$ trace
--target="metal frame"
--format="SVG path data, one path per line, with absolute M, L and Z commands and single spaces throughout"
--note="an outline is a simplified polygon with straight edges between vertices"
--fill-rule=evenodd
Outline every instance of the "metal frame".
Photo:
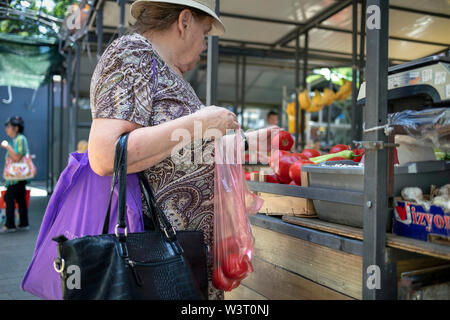
M 207 67 L 207 80 L 206 101 L 207 105 L 218 105 L 218 80 L 219 58 L 219 40 L 217 36 L 209 36 L 208 39 L 208 44 Z M 220 0 L 216 0 L 216 14 L 220 14 Z
M 363 299 L 397 299 L 397 288 L 395 268 L 386 261 L 386 233 L 385 228 L 388 209 L 388 189 L 392 188 L 393 181 L 388 181 L 389 164 L 393 169 L 393 164 L 388 162 L 388 152 L 386 148 L 378 150 L 367 148 L 365 158 L 364 182 L 365 202 L 364 210 L 363 235 Z M 380 11 L 373 14 L 380 22 L 380 28 L 367 29 L 367 62 L 366 67 L 367 79 L 365 115 L 366 128 L 370 128 L 384 124 L 387 120 L 387 94 L 388 66 L 389 0 L 367 0 L 367 6 L 377 6 Z M 365 133 L 364 139 L 368 141 L 375 141 L 388 142 L 386 135 L 381 130 Z M 373 287 L 369 285 L 373 274 L 370 270 L 374 266 L 378 269 L 381 280 L 380 287 Z

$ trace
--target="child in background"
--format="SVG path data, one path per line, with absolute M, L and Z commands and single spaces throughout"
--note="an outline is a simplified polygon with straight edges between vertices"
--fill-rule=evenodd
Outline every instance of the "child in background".
M 5 233 L 14 232 L 18 230 L 29 230 L 28 217 L 28 210 L 26 202 L 26 187 L 27 181 L 25 180 L 21 181 L 9 180 L 5 182 L 7 189 L 4 198 L 6 205 L 6 225 L 0 229 L 0 233 Z M 2 148 L 6 149 L 6 157 L 10 157 L 14 162 L 18 162 L 29 152 L 27 138 L 23 135 L 24 129 L 24 124 L 23 120 L 19 115 L 8 119 L 5 123 L 5 129 L 6 133 L 12 140 L 12 145 L 5 141 L 0 144 Z M 15 201 L 18 203 L 20 219 L 20 224 L 16 229 L 15 216 Z

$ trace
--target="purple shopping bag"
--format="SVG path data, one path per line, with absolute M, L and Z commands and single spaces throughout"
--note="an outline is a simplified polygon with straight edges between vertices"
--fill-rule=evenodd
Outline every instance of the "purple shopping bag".
M 41 226 L 34 253 L 31 263 L 22 282 L 22 289 L 43 299 L 58 300 L 62 299 L 62 289 L 60 275 L 54 270 L 53 262 L 57 255 L 57 243 L 51 239 L 62 234 L 68 239 L 72 239 L 89 235 L 97 235 L 101 234 L 109 199 L 112 177 L 101 177 L 94 173 L 89 164 L 88 153 L 81 154 L 77 153 L 71 153 L 68 165 L 62 173 L 48 204 Z M 128 232 L 143 232 L 141 193 L 137 175 L 132 174 L 127 176 L 127 221 Z M 112 200 L 109 233 L 113 233 L 117 220 L 118 209 L 117 202 L 117 185 Z

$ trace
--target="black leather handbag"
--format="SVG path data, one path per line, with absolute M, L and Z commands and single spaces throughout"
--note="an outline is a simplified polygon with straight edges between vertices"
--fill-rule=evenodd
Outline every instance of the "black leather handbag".
M 59 236 L 53 239 L 58 243 L 58 256 L 55 261 L 55 266 L 61 274 L 63 296 L 64 300 L 89 300 L 94 299 L 111 300 L 207 300 L 208 285 L 206 259 L 206 249 L 202 231 L 176 231 L 158 206 L 151 188 L 142 174 L 138 174 L 141 188 L 150 212 L 150 218 L 143 214 L 145 232 L 128 234 L 125 215 L 126 207 L 127 147 L 128 134 L 120 137 L 116 147 L 114 170 L 109 204 L 104 223 L 102 235 L 82 237 L 70 240 L 63 236 Z M 115 229 L 115 234 L 108 234 L 108 230 L 112 196 L 117 176 L 119 193 L 118 202 L 118 222 Z M 119 233 L 119 229 L 123 229 L 123 233 Z

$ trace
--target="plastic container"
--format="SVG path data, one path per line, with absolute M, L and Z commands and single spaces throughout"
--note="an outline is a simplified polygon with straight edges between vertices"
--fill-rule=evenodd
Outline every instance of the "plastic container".
M 302 170 L 309 173 L 309 185 L 312 187 L 319 187 L 324 189 L 324 192 L 333 192 L 333 190 L 364 192 L 364 167 L 350 161 L 341 161 L 333 164 L 346 164 L 346 166 L 334 166 L 326 165 L 320 166 L 306 165 L 302 167 Z M 394 196 L 400 196 L 401 190 L 405 187 L 418 187 L 422 189 L 424 193 L 429 193 L 430 189 L 430 185 L 434 184 L 439 187 L 448 183 L 450 178 L 450 161 L 426 161 L 408 163 L 402 166 L 396 166 L 394 170 Z M 314 205 L 319 219 L 350 226 L 362 228 L 364 207 L 356 205 L 345 204 L 321 200 L 314 200 Z M 392 212 L 387 212 L 386 230 L 390 232 L 392 225 Z

